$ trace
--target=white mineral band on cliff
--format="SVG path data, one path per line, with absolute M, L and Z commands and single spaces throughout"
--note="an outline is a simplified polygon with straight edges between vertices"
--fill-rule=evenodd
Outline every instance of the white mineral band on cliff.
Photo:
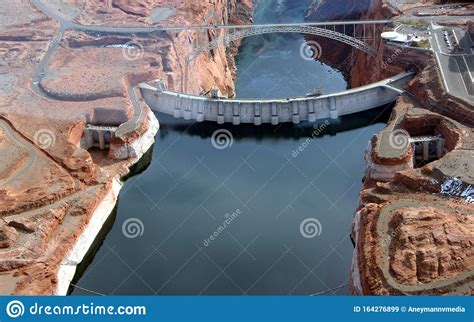
M 113 179 L 111 189 L 104 198 L 97 206 L 92 215 L 89 222 L 71 250 L 63 260 L 58 270 L 57 277 L 58 283 L 54 295 L 66 295 L 68 291 L 71 282 L 75 274 L 77 266 L 81 263 L 100 231 L 112 212 L 116 204 L 120 189 L 122 188 L 123 183 L 118 177 Z M 138 162 L 145 153 L 151 148 L 154 143 L 154 138 L 159 129 L 159 123 L 154 114 L 148 108 L 146 110 L 148 121 L 148 127 L 147 131 L 134 141 L 130 146 L 137 157 L 131 160 L 130 166 Z

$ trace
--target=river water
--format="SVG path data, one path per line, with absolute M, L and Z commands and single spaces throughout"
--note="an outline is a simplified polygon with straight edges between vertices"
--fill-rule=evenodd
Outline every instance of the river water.
M 89 294 L 83 288 L 104 294 L 127 295 L 241 295 L 309 295 L 347 284 L 353 248 L 349 236 L 352 214 L 357 204 L 365 165 L 363 153 L 371 136 L 383 128 L 387 110 L 382 108 L 344 118 L 332 123 L 268 126 L 221 126 L 211 123 L 194 124 L 157 114 L 162 127 L 157 136 L 151 163 L 145 171 L 127 180 L 121 192 L 113 225 L 87 267 L 75 283 L 80 287 L 71 292 L 75 295 Z M 338 71 L 318 62 L 302 59 L 300 49 L 305 44 L 302 35 L 284 35 L 253 36 L 243 42 L 238 59 L 237 95 L 241 97 L 282 97 L 303 95 L 314 90 L 328 92 L 345 89 L 346 83 Z M 255 22 L 303 21 L 307 0 L 260 1 L 255 11 Z M 212 140 L 212 134 L 223 129 L 229 134 L 226 149 Z M 348 286 L 326 294 L 348 294 Z M 138 222 L 139 234 L 125 229 Z

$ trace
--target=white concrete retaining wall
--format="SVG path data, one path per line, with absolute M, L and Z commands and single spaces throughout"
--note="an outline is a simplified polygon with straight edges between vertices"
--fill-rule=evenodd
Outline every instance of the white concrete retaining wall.
M 391 78 L 369 85 L 336 93 L 314 97 L 296 97 L 284 99 L 239 99 L 213 98 L 189 95 L 174 92 L 161 88 L 160 83 L 155 86 L 144 84 L 139 85 L 142 95 L 146 102 L 153 110 L 189 120 L 206 121 L 214 121 L 220 124 L 227 122 L 237 125 L 241 123 L 251 123 L 258 125 L 265 123 L 278 124 L 284 122 L 298 123 L 302 121 L 308 121 L 313 122 L 320 119 L 335 118 L 339 116 L 351 114 L 375 108 L 395 101 L 400 93 L 384 86 L 388 85 L 400 87 L 413 77 L 413 73 L 403 73 Z

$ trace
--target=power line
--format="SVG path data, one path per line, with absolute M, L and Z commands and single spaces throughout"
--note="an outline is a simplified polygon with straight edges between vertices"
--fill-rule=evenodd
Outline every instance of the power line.
M 316 296 L 324 294 L 335 291 L 336 290 L 337 290 L 349 285 L 349 283 L 347 282 L 337 287 L 316 293 L 309 295 L 310 296 Z
M 85 291 L 89 293 L 101 296 L 107 296 L 104 294 L 100 293 L 84 288 L 79 286 L 72 283 L 69 284 L 75 288 Z

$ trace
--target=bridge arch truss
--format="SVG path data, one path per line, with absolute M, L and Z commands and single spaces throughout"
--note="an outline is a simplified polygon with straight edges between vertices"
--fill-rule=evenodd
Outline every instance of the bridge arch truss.
M 315 35 L 335 40 L 351 46 L 373 56 L 375 52 L 373 45 L 366 43 L 367 39 L 365 37 L 365 25 L 364 28 L 364 38 L 362 39 L 355 37 L 356 31 L 354 26 L 353 35 L 349 35 L 336 31 L 335 28 L 333 30 L 322 27 L 307 25 L 303 25 L 299 26 L 295 25 L 290 25 L 284 26 L 277 25 L 273 26 L 259 26 L 241 29 L 217 38 L 201 46 L 195 46 L 193 52 L 187 56 L 188 60 L 191 60 L 201 53 L 210 51 L 216 48 L 220 45 L 228 46 L 232 42 L 236 40 L 252 36 L 275 33 L 294 33 Z

